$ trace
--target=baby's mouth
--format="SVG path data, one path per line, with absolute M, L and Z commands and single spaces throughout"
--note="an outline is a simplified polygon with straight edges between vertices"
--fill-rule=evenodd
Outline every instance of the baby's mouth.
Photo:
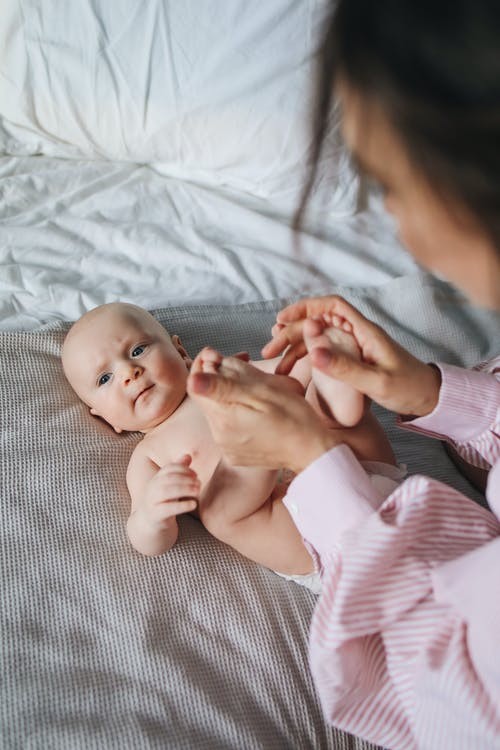
M 135 398 L 134 401 L 134 406 L 140 398 L 153 387 L 154 384 L 152 384 L 141 390 Z

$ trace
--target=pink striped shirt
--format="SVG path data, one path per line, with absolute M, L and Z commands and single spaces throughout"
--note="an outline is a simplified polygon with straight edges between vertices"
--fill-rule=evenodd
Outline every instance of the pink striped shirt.
M 320 560 L 323 589 L 313 616 L 310 637 L 310 664 L 326 718 L 334 725 L 392 750 L 409 748 L 445 750 L 500 748 L 500 398 L 499 357 L 479 372 L 439 364 L 442 380 L 439 402 L 432 414 L 400 426 L 451 441 L 467 461 L 490 469 L 486 494 L 492 513 L 443 483 L 420 475 L 409 477 L 386 498 L 381 496 L 347 445 L 338 446 L 318 459 L 291 483 L 285 502 L 305 540 L 315 548 Z

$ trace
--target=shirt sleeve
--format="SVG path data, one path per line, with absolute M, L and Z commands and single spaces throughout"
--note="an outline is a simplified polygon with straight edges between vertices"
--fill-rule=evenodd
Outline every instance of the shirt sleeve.
M 381 499 L 348 447 L 334 448 L 295 479 L 285 500 L 301 532 L 321 554 L 322 592 L 313 617 L 310 639 L 310 664 L 325 715 L 334 725 L 384 746 L 403 748 L 430 747 L 497 747 L 500 732 L 500 588 L 497 577 L 500 566 L 500 524 L 493 514 L 444 484 L 423 476 L 414 476 L 404 482 L 385 500 Z
M 408 421 L 399 418 L 398 423 L 400 427 L 446 440 L 452 444 L 463 459 L 474 466 L 488 469 L 500 458 L 500 356 L 469 370 L 439 363 L 437 365 L 441 372 L 442 381 L 438 403 L 433 412 L 427 416 Z
M 304 539 L 313 546 L 321 558 L 332 549 L 343 532 L 348 529 L 355 526 L 379 507 L 385 496 L 380 493 L 370 481 L 369 477 L 349 447 L 342 444 L 330 450 L 294 478 L 283 501 Z
M 415 748 L 500 747 L 500 584 L 500 524 L 496 516 L 446 485 L 424 476 L 414 476 L 402 483 L 384 500 L 348 446 L 337 446 L 313 463 L 293 480 L 284 501 L 301 533 L 319 554 L 322 577 L 322 592 L 312 620 L 310 642 L 311 668 L 325 715 L 336 726 L 387 747 Z M 470 441 L 491 431 L 490 447 L 499 439 L 494 431 L 498 413 L 496 380 L 489 375 L 476 373 L 465 381 L 473 390 L 479 408 L 470 403 L 468 419 L 481 419 L 479 430 L 443 417 L 444 423 L 434 422 L 435 434 L 452 434 Z M 460 412 L 458 398 L 452 395 L 464 380 L 461 372 L 444 372 L 445 387 L 437 409 Z M 500 506 L 500 460 L 489 473 L 487 494 L 491 507 Z M 496 452 L 490 448 L 488 455 L 492 463 Z

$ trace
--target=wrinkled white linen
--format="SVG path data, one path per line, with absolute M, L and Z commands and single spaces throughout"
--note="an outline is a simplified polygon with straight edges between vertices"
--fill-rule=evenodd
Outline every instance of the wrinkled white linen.
M 93 306 L 118 299 L 148 307 L 216 302 L 229 304 L 288 296 L 308 292 L 328 293 L 334 284 L 350 285 L 381 284 L 411 269 L 414 265 L 398 247 L 380 218 L 371 225 L 369 214 L 346 217 L 337 223 L 322 221 L 323 237 L 304 234 L 300 254 L 294 253 L 289 223 L 292 207 L 259 199 L 234 191 L 216 189 L 165 177 L 150 167 L 100 161 L 88 162 L 38 157 L 0 159 L 0 325 L 4 328 L 32 327 L 53 319 L 74 320 Z
M 302 234 L 300 254 L 294 251 L 290 225 L 306 172 L 310 145 L 308 125 L 313 55 L 326 0 L 255 2 L 228 0 L 179 3 L 160 0 L 53 4 L 47 0 L 4 0 L 0 14 L 0 249 L 0 326 L 29 328 L 52 319 L 73 319 L 92 306 L 119 298 L 149 307 L 189 303 L 235 303 L 327 291 L 334 285 L 376 285 L 415 271 L 415 265 L 395 242 L 392 224 L 379 211 L 356 213 L 361 202 L 358 183 L 340 147 L 329 149 L 321 165 L 319 184 L 312 198 L 313 211 Z M 329 169 L 329 181 L 320 179 Z
M 161 163 L 165 173 L 183 179 L 230 186 L 264 196 L 288 190 L 297 170 L 303 170 L 310 139 L 307 125 L 311 102 L 311 58 L 327 3 L 323 0 L 294 1 L 198 0 L 187 2 L 160 0 L 133 0 L 55 3 L 50 0 L 3 0 L 0 29 L 0 96 L 1 108 L 0 151 L 14 155 L 42 154 L 70 158 L 95 158 L 142 163 Z

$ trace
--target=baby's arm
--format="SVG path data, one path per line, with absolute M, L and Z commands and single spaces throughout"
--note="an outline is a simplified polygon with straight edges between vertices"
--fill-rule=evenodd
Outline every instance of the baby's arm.
M 170 549 L 176 542 L 178 531 L 176 516 L 182 513 L 193 511 L 196 507 L 200 486 L 196 475 L 189 467 L 191 460 L 190 456 L 185 456 L 177 462 L 173 462 L 160 468 L 143 452 L 142 448 L 136 449 L 131 458 L 127 472 L 127 483 L 132 502 L 131 512 L 127 524 L 127 531 L 131 543 L 136 550 L 146 555 L 159 555 Z

